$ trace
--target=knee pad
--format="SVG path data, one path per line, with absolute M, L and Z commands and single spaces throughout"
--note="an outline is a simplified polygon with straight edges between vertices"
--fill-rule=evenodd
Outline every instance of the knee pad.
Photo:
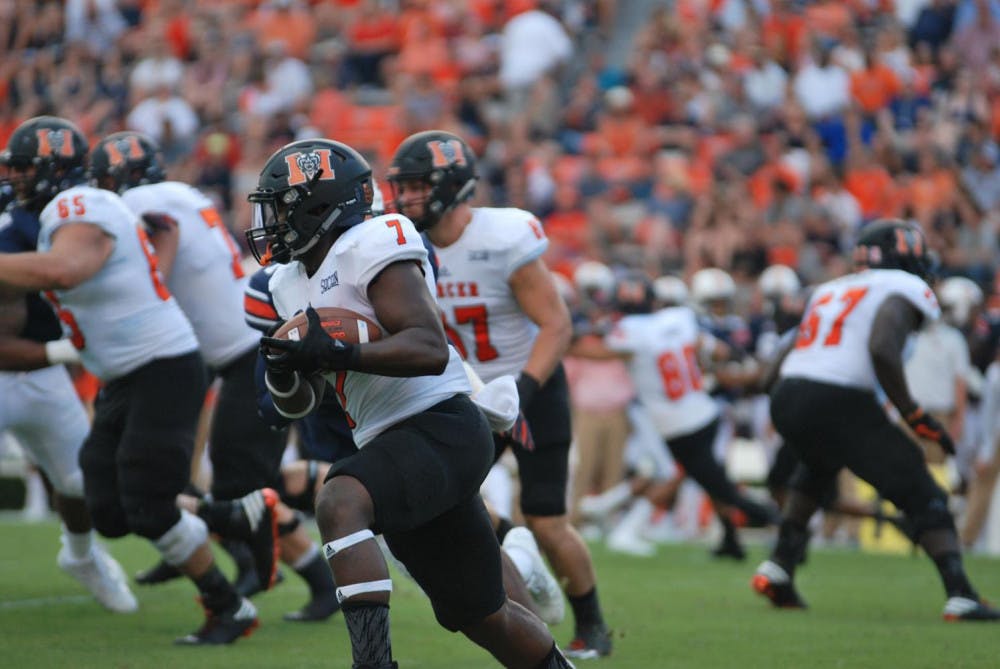
M 50 481 L 56 492 L 65 497 L 80 498 L 84 497 L 83 474 L 81 468 L 77 468 L 71 473 L 63 477 L 50 477 Z
M 154 541 L 165 562 L 175 567 L 183 564 L 189 559 L 196 549 L 206 542 L 208 538 L 208 532 L 207 527 L 203 520 L 185 510 L 180 510 L 180 520 L 165 533 Z

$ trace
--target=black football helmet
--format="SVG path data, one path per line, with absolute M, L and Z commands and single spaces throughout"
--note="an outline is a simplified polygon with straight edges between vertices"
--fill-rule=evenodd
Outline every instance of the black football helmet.
M 878 219 L 862 229 L 856 244 L 854 255 L 855 264 L 862 267 L 886 269 L 900 269 L 926 279 L 934 265 L 923 234 L 917 225 L 898 219 Z
M 421 180 L 430 185 L 431 189 L 424 206 L 424 212 L 420 220 L 412 219 L 418 230 L 423 231 L 435 225 L 446 211 L 455 205 L 469 199 L 474 194 L 477 178 L 475 156 L 464 140 L 449 132 L 433 130 L 412 134 L 397 149 L 388 170 L 387 178 L 392 188 L 397 211 L 403 211 L 397 184 L 407 180 Z
M 652 312 L 655 299 L 655 293 L 652 281 L 645 273 L 635 270 L 629 270 L 616 277 L 613 302 L 616 309 L 620 312 L 626 314 L 645 314 Z
M 118 132 L 110 135 L 101 140 L 91 151 L 88 163 L 88 175 L 92 183 L 99 187 L 121 193 L 135 186 L 161 182 L 167 177 L 163 167 L 158 144 L 151 138 L 144 134 L 136 132 Z
M 38 116 L 25 121 L 14 130 L 5 149 L 0 154 L 0 163 L 7 168 L 7 179 L 15 191 L 19 205 L 31 211 L 40 211 L 58 193 L 81 182 L 84 177 L 84 164 L 89 146 L 86 138 L 76 125 L 66 119 L 50 116 Z
M 310 139 L 293 142 L 280 149 L 269 158 L 260 174 L 257 187 L 247 198 L 253 205 L 253 224 L 246 234 L 251 251 L 260 264 L 265 265 L 271 262 L 286 263 L 308 252 L 321 237 L 332 230 L 343 230 L 362 222 L 371 211 L 373 192 L 370 165 L 361 154 L 343 143 L 326 139 Z

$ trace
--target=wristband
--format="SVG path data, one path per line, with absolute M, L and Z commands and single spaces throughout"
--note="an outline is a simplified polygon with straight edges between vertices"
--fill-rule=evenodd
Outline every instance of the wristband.
M 271 370 L 265 371 L 265 385 L 272 396 L 280 398 L 288 398 L 292 396 L 299 390 L 300 384 L 300 376 L 298 372 L 292 372 L 293 381 L 290 388 L 283 390 L 277 389 L 273 383 Z
M 80 362 L 79 352 L 69 339 L 59 339 L 44 343 L 46 359 L 50 365 L 78 363 Z

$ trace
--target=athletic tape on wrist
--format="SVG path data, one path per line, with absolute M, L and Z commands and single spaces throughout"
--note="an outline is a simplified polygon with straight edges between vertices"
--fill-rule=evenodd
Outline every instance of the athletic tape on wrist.
M 272 396 L 280 398 L 287 398 L 292 396 L 299 390 L 301 378 L 300 375 L 297 371 L 293 372 L 294 378 L 294 382 L 291 389 L 285 391 L 277 390 L 272 384 L 270 376 L 270 372 L 265 372 L 265 385 Z
M 363 529 L 341 538 L 325 543 L 323 547 L 326 559 L 330 559 L 343 550 L 356 544 L 369 539 L 374 539 L 374 533 L 369 529 Z

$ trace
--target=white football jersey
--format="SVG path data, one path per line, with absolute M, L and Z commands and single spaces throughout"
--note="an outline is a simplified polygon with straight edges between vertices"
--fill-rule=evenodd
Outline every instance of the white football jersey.
M 197 350 L 197 342 L 192 327 L 165 285 L 156 265 L 156 258 L 147 236 L 137 217 L 116 193 L 87 186 L 77 186 L 60 193 L 42 210 L 38 250 L 44 252 L 51 248 L 53 236 L 66 223 L 87 223 L 96 225 L 115 240 L 113 252 L 97 274 L 72 289 L 47 291 L 46 296 L 52 304 L 80 353 L 84 366 L 105 383 L 124 375 L 155 359 L 177 356 Z
M 548 241 L 538 220 L 529 212 L 513 208 L 474 208 L 471 221 L 457 241 L 446 247 L 434 247 L 438 262 L 437 296 L 448 324 L 460 337 L 464 356 L 483 380 L 489 382 L 504 374 L 518 376 L 530 354 L 538 328 L 522 311 L 508 282 L 512 273 L 523 265 L 540 257 L 547 249 Z
M 245 324 L 243 303 L 244 291 L 248 279 L 242 267 L 240 251 L 211 200 L 198 190 L 182 183 L 169 181 L 130 188 L 121 197 L 140 218 L 145 213 L 161 213 L 169 215 L 177 221 L 179 230 L 179 243 L 175 260 L 167 285 L 193 326 L 204 360 L 214 369 L 220 369 L 258 344 L 260 334 Z
M 421 265 L 428 291 L 434 291 L 434 279 L 427 253 L 420 236 L 410 220 L 398 214 L 374 217 L 347 230 L 339 237 L 314 275 L 308 278 L 302 264 L 296 261 L 278 268 L 271 277 L 269 285 L 279 317 L 287 320 L 311 304 L 314 308 L 335 307 L 350 309 L 378 322 L 367 293 L 369 284 L 387 265 L 402 261 L 415 261 Z M 330 372 L 326 377 L 346 413 L 358 448 L 362 447 L 386 428 L 459 393 L 470 394 L 471 388 L 458 353 L 449 346 L 450 357 L 444 372 L 439 376 L 390 377 L 353 371 Z
M 671 307 L 651 314 L 629 315 L 622 318 L 605 338 L 606 345 L 614 351 L 631 353 L 629 367 L 638 397 L 661 436 L 667 440 L 692 433 L 706 426 L 719 415 L 717 404 L 703 388 L 701 371 L 698 360 L 700 328 L 694 311 L 686 307 Z
M 812 294 L 797 333 L 795 345 L 782 364 L 779 377 L 806 378 L 835 385 L 875 391 L 878 384 L 868 347 L 875 316 L 886 299 L 894 295 L 902 296 L 931 321 L 940 317 L 940 310 L 934 293 L 922 279 L 903 270 L 889 269 L 870 269 L 842 277 L 820 285 Z

